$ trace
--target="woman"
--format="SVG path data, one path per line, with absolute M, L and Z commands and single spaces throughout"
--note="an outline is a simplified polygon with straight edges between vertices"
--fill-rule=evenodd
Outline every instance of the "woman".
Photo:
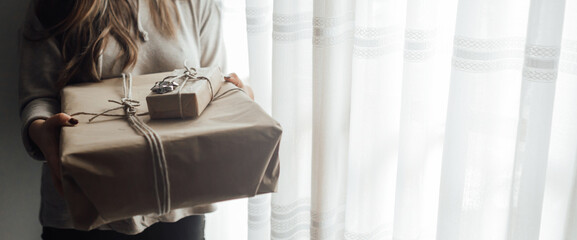
M 73 126 L 79 122 L 70 116 L 60 112 L 59 92 L 65 85 L 78 82 L 95 81 L 118 76 L 124 72 L 136 75 L 168 71 L 182 67 L 183 61 L 187 60 L 189 65 L 205 67 L 216 65 L 225 66 L 225 55 L 222 38 L 219 9 L 213 1 L 201 0 L 33 0 L 26 18 L 21 46 L 20 104 L 24 145 L 33 158 L 47 161 L 43 165 L 40 220 L 43 227 L 42 239 L 204 239 L 204 214 L 215 209 L 211 205 L 175 210 L 164 216 L 139 216 L 110 224 L 89 232 L 74 230 L 65 202 L 60 195 L 62 191 L 58 140 L 61 127 Z M 252 95 L 251 89 L 243 84 L 234 73 L 226 80 L 244 89 Z

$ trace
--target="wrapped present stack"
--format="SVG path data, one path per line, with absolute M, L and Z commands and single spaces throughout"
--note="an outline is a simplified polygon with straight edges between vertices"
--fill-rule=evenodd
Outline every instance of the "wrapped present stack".
M 126 100 L 125 79 L 121 78 L 110 79 L 95 83 L 85 83 L 67 86 L 62 90 L 62 111 L 68 113 L 106 113 L 90 121 L 91 115 L 77 115 L 80 122 L 76 127 L 63 128 L 61 136 L 61 153 L 64 193 L 76 228 L 90 230 L 105 224 L 139 215 L 155 213 L 161 214 L 174 209 L 190 207 L 227 200 L 253 196 L 257 194 L 275 192 L 279 174 L 278 152 L 282 130 L 279 124 L 245 94 L 241 91 L 230 91 L 237 87 L 229 83 L 222 83 L 220 89 L 213 89 L 211 100 L 200 112 L 197 104 L 196 112 L 201 114 L 191 118 L 151 119 L 146 104 L 142 104 L 156 82 L 167 77 L 171 73 L 159 73 L 133 77 L 129 101 L 135 112 L 134 116 L 153 132 L 161 144 L 151 143 L 148 134 L 144 134 L 126 115 L 126 106 L 112 111 L 107 111 L 118 107 L 117 103 Z M 198 87 L 197 96 L 206 96 L 207 88 Z M 157 151 L 151 148 L 161 148 L 163 155 L 162 161 L 158 160 Z M 211 77 L 222 77 L 213 71 Z M 211 71 L 199 70 L 200 75 Z M 185 94 L 195 90 L 191 87 Z

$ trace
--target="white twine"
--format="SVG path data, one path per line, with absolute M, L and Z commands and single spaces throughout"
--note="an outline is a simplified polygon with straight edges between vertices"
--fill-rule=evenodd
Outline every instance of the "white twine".
M 168 174 L 168 168 L 163 145 L 161 139 L 157 133 L 136 116 L 136 110 L 133 103 L 138 103 L 138 101 L 132 100 L 132 75 L 128 73 L 128 79 L 125 74 L 122 74 L 123 78 L 123 88 L 125 97 L 122 100 L 122 104 L 126 115 L 130 125 L 144 136 L 150 149 L 153 162 L 153 171 L 155 190 L 158 208 L 158 214 L 161 215 L 168 213 L 170 210 L 170 184 Z

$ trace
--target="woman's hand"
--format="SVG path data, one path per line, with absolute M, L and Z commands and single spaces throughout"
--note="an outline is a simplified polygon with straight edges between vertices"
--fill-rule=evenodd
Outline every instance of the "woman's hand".
M 52 179 L 55 186 L 59 193 L 62 195 L 63 193 L 61 169 L 60 151 L 59 144 L 61 127 L 66 126 L 75 126 L 79 121 L 73 118 L 68 115 L 63 113 L 58 113 L 47 119 L 39 119 L 32 122 L 28 129 L 29 136 L 32 140 L 39 148 L 43 154 L 51 171 Z
M 243 83 L 237 75 L 236 73 L 230 73 L 227 78 L 226 76 L 224 81 L 232 83 L 238 87 L 244 90 L 249 96 L 253 101 L 254 99 L 254 95 L 253 91 L 251 87 L 243 84 Z

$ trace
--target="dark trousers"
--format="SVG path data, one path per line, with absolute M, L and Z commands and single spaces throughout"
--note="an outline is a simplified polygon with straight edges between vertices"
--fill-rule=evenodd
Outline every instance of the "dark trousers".
M 204 215 L 195 215 L 181 219 L 174 223 L 164 223 L 160 222 L 152 225 L 139 234 L 135 235 L 127 235 L 112 231 L 99 230 L 85 231 L 70 229 L 61 229 L 46 227 L 43 228 L 42 239 L 45 240 L 166 240 L 204 240 L 204 235 L 205 219 Z

